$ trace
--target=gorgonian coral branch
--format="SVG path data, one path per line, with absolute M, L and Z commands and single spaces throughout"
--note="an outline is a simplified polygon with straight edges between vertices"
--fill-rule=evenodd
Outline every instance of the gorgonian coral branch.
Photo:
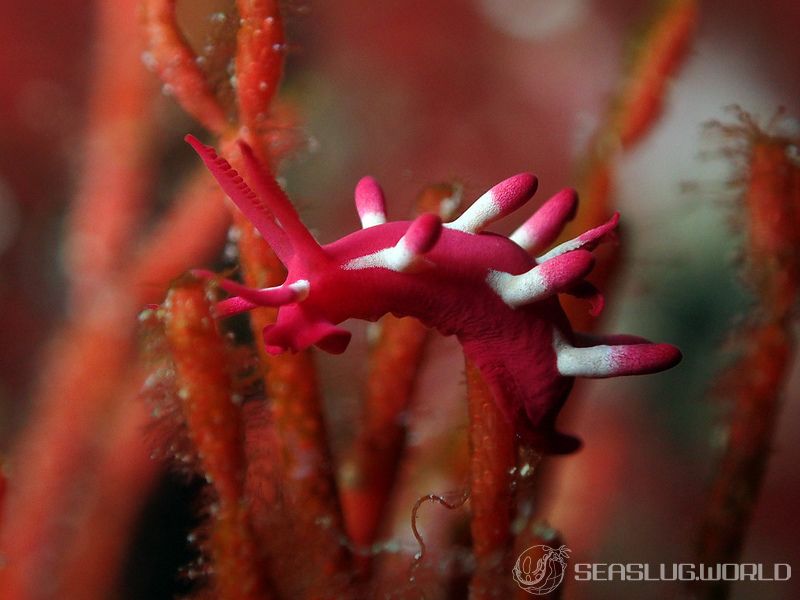
M 237 35 L 236 70 L 237 94 L 240 124 L 256 132 L 267 116 L 271 102 L 276 93 L 282 72 L 286 49 L 284 36 L 283 23 L 276 0 L 238 0 L 237 4 L 240 20 L 240 26 Z
M 446 335 L 457 335 L 467 356 L 481 372 L 500 410 L 527 442 L 546 452 L 567 453 L 578 448 L 578 439 L 555 431 L 555 419 L 576 377 L 606 377 L 657 372 L 675 365 L 681 357 L 677 349 L 667 344 L 627 343 L 610 336 L 598 345 L 573 332 L 556 296 L 580 289 L 594 262 L 590 251 L 613 231 L 617 217 L 537 258 L 509 238 L 483 232 L 488 225 L 520 207 L 534 194 L 538 180 L 525 172 L 494 186 L 454 221 L 445 224 L 437 215 L 425 214 L 412 221 L 389 221 L 369 226 L 322 248 L 308 233 L 282 190 L 246 149 L 242 155 L 258 194 L 254 193 L 233 168 L 210 148 L 190 136 L 186 137 L 238 207 L 269 224 L 261 233 L 266 237 L 279 227 L 290 244 L 290 257 L 286 259 L 287 277 L 283 286 L 301 286 L 304 292 L 279 308 L 276 323 L 263 330 L 265 349 L 272 354 L 302 350 L 314 345 L 333 354 L 345 351 L 351 334 L 337 325 L 350 317 L 373 321 L 389 312 L 401 316 L 413 316 Z M 371 181 L 358 192 L 357 205 L 372 205 L 371 213 L 382 214 Z M 556 211 L 559 220 L 570 211 Z
M 212 585 L 216 598 L 230 600 L 261 599 L 266 597 L 257 547 L 251 529 L 243 494 L 245 473 L 241 412 L 232 400 L 233 388 L 230 374 L 226 371 L 227 355 L 226 346 L 213 318 L 204 286 L 195 282 L 174 287 L 170 292 L 163 308 L 165 332 L 174 364 L 179 388 L 178 396 L 190 439 L 196 451 L 201 472 L 214 490 L 214 499 L 210 509 L 210 532 L 208 536 L 208 551 L 213 562 Z
M 350 539 L 360 547 L 367 547 L 374 541 L 395 480 L 398 464 L 405 440 L 406 426 L 403 416 L 409 405 L 424 351 L 430 336 L 430 330 L 416 319 L 385 315 L 380 322 L 380 333 L 371 351 L 369 374 L 365 389 L 361 423 L 349 455 L 340 469 L 342 482 L 341 493 L 343 510 Z M 448 184 L 426 186 L 417 200 L 417 213 L 435 213 L 445 216 L 454 214 L 459 208 L 461 193 L 460 186 Z M 373 179 L 365 178 L 359 186 L 357 211 L 362 222 L 370 226 L 385 222 L 385 204 L 382 192 Z
M 684 63 L 698 21 L 698 9 L 696 0 L 668 0 L 657 10 L 632 47 L 625 72 L 608 114 L 590 142 L 589 149 L 580 170 L 578 187 L 584 200 L 583 207 L 576 219 L 567 229 L 568 235 L 574 235 L 612 214 L 616 164 L 620 150 L 626 150 L 652 130 L 665 105 L 668 83 Z M 606 286 L 618 270 L 620 260 L 618 248 L 614 247 L 600 258 L 592 277 L 595 285 Z M 565 298 L 565 310 L 576 327 L 588 330 L 593 327 L 592 321 L 573 299 Z
M 250 466 L 248 477 L 254 481 L 270 482 L 276 486 L 283 503 L 281 520 L 275 521 L 274 506 L 259 502 L 253 504 L 252 520 L 271 560 L 270 568 L 275 569 L 276 579 L 287 587 L 278 591 L 285 595 L 340 590 L 347 578 L 348 555 L 342 543 L 343 528 L 322 412 L 315 367 L 309 353 L 275 355 L 267 352 L 265 346 L 257 344 L 269 415 L 274 424 L 276 448 L 272 440 L 253 437 L 250 454 L 271 453 L 276 458 L 277 466 L 260 461 Z M 245 282 L 252 288 L 273 286 L 285 278 L 285 269 L 263 237 L 239 212 L 234 218 L 239 233 L 238 250 Z M 278 310 L 266 302 L 250 312 L 250 322 L 253 333 L 258 338 L 262 331 L 274 325 Z M 246 300 L 242 299 L 238 306 L 228 300 L 217 304 L 217 310 L 235 312 L 253 305 Z M 331 579 L 304 578 L 301 574 L 308 568 L 332 574 Z M 302 561 L 289 560 L 289 556 L 302 556 Z M 296 552 L 289 551 L 290 546 L 296 546 Z
M 149 42 L 149 53 L 146 61 L 153 67 L 171 95 L 175 97 L 182 107 L 205 127 L 220 136 L 227 127 L 227 118 L 224 109 L 215 96 L 204 73 L 197 63 L 197 57 L 180 31 L 176 18 L 176 0 L 146 0 L 142 5 L 145 29 Z
M 149 201 L 149 175 L 154 166 L 150 146 L 156 128 L 154 102 L 157 86 L 145 69 L 138 67 L 142 48 L 138 24 L 132 16 L 138 3 L 134 0 L 98 4 L 96 23 L 98 36 L 94 58 L 95 67 L 90 99 L 89 117 L 82 157 L 83 166 L 76 196 L 70 210 L 66 257 L 70 284 L 71 305 L 75 309 L 85 304 L 129 258 L 139 229 L 145 217 Z
M 498 408 L 478 369 L 467 362 L 466 369 L 469 413 L 471 534 L 475 561 L 475 569 L 470 584 L 470 597 L 475 599 L 494 598 L 503 593 L 503 588 L 499 584 L 510 570 L 509 555 L 513 541 L 511 523 L 514 511 L 514 492 L 512 484 L 515 471 L 516 455 L 516 439 L 513 433 L 513 428 Z
M 713 483 L 700 538 L 700 560 L 708 564 L 732 562 L 738 560 L 760 491 L 771 451 L 774 432 L 781 405 L 781 395 L 788 376 L 797 341 L 794 331 L 795 310 L 800 292 L 800 165 L 796 155 L 797 137 L 781 136 L 761 129 L 752 117 L 738 109 L 739 125 L 713 124 L 715 128 L 734 139 L 732 153 L 742 160 L 744 192 L 741 207 L 746 235 L 744 277 L 755 295 L 755 303 L 748 322 L 738 336 L 742 347 L 742 354 L 720 377 L 720 391 L 734 401 L 728 441 Z M 720 581 L 703 584 L 704 597 L 725 597 L 730 582 Z

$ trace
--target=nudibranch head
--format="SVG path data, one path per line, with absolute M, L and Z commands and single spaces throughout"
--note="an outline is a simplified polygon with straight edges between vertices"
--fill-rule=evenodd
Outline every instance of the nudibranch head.
M 444 223 L 438 215 L 424 214 L 411 221 L 388 221 L 383 191 L 372 177 L 364 177 L 355 188 L 355 204 L 363 228 L 323 247 L 317 243 L 274 178 L 258 163 L 248 145 L 240 144 L 250 186 L 210 147 L 187 136 L 223 189 L 266 240 L 287 269 L 287 280 L 277 288 L 253 289 L 206 271 L 194 271 L 197 276 L 214 278 L 231 296 L 217 304 L 217 316 L 225 317 L 260 306 L 279 307 L 277 321 L 262 332 L 267 351 L 274 354 L 316 346 L 333 354 L 345 351 L 351 334 L 337 325 L 350 317 L 374 321 L 387 313 L 414 317 L 444 334 L 457 336 L 468 358 L 479 368 L 501 410 L 529 442 L 546 452 L 567 453 L 579 447 L 578 439 L 555 431 L 555 419 L 576 377 L 602 377 L 650 373 L 671 367 L 680 360 L 680 351 L 667 344 L 654 344 L 632 336 L 588 336 L 573 332 L 557 298 L 561 292 L 590 300 L 593 314 L 603 308 L 602 294 L 584 279 L 594 266 L 593 248 L 613 237 L 620 216 L 616 213 L 609 221 L 540 255 L 553 243 L 563 227 L 575 214 L 578 196 L 568 188 L 549 199 L 509 238 L 483 231 L 488 225 L 521 207 L 536 192 L 537 179 L 529 173 L 518 174 L 492 187 L 454 221 Z

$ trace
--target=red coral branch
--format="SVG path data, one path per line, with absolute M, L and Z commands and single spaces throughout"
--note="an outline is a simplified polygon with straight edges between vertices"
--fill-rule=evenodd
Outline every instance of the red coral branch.
M 466 367 L 470 429 L 470 455 L 471 523 L 472 543 L 476 566 L 470 585 L 470 597 L 478 599 L 507 597 L 508 590 L 498 583 L 505 581 L 503 576 L 509 573 L 509 561 L 512 542 L 511 521 L 514 510 L 514 495 L 512 485 L 516 460 L 516 442 L 514 429 L 504 417 L 477 368 L 468 361 Z
M 90 118 L 85 138 L 82 175 L 71 211 L 67 247 L 67 264 L 71 287 L 71 306 L 76 309 L 99 291 L 107 278 L 123 264 L 132 248 L 149 199 L 152 163 L 149 149 L 155 129 L 154 111 L 155 85 L 147 71 L 139 66 L 142 47 L 138 23 L 132 17 L 138 4 L 137 0 L 125 0 L 121 2 L 98 4 L 96 19 L 98 35 L 94 74 L 89 105 Z
M 205 286 L 197 282 L 177 286 L 170 291 L 164 307 L 165 332 L 175 366 L 179 396 L 190 439 L 196 451 L 202 473 L 215 492 L 215 499 L 209 508 L 211 528 L 208 538 L 209 552 L 213 562 L 212 584 L 216 598 L 223 600 L 264 599 L 266 592 L 260 569 L 256 544 L 251 532 L 246 505 L 243 501 L 244 473 L 244 453 L 240 411 L 234 403 L 231 376 L 226 370 L 227 351 L 206 298 Z
M 255 133 L 259 131 L 267 116 L 272 101 L 277 91 L 282 72 L 286 48 L 283 25 L 278 6 L 278 2 L 274 0 L 237 0 L 240 22 L 237 37 L 236 68 L 237 94 L 240 124 Z
M 225 112 L 208 83 L 206 76 L 197 63 L 197 57 L 182 34 L 177 24 L 175 12 L 176 0 L 145 0 L 142 5 L 144 25 L 149 42 L 149 52 L 146 59 L 156 71 L 170 95 L 174 96 L 183 109 L 209 130 L 220 136 L 228 128 L 228 122 Z
M 428 329 L 414 318 L 398 318 L 388 314 L 380 323 L 380 335 L 372 350 L 360 428 L 348 458 L 342 468 L 342 503 L 349 537 L 359 546 L 367 546 L 374 541 L 394 482 L 406 432 L 403 415 L 411 398 L 429 333 Z M 460 204 L 460 188 L 449 183 L 426 187 L 417 199 L 417 214 L 428 212 L 440 213 L 444 210 L 455 214 Z
M 171 206 L 152 232 L 141 244 L 137 252 L 128 265 L 122 278 L 130 287 L 137 288 L 146 303 L 158 302 L 163 296 L 163 291 L 171 281 L 192 267 L 212 259 L 218 252 L 231 221 L 230 212 L 225 205 L 221 192 L 205 170 L 198 170 L 189 176 L 177 192 Z
M 689 49 L 697 23 L 699 10 L 696 0 L 668 0 L 655 14 L 634 45 L 620 88 L 605 121 L 592 139 L 588 153 L 580 169 L 578 189 L 582 197 L 581 208 L 577 217 L 565 231 L 565 239 L 607 219 L 613 213 L 614 195 L 614 175 L 620 151 L 626 150 L 652 130 L 663 109 L 669 81 L 682 66 Z M 600 290 L 607 288 L 618 269 L 620 260 L 617 248 L 612 248 L 600 256 L 591 280 Z M 595 327 L 596 320 L 586 312 L 585 303 L 573 298 L 564 298 L 564 307 L 577 330 L 589 331 Z
M 706 564 L 737 562 L 757 501 L 772 448 L 773 435 L 781 406 L 781 397 L 797 342 L 793 329 L 794 311 L 800 293 L 800 167 L 790 150 L 800 141 L 763 132 L 749 116 L 740 111 L 739 116 L 742 126 L 716 126 L 726 133 L 738 136 L 746 161 L 746 180 L 742 206 L 747 232 L 745 277 L 757 299 L 747 326 L 738 334 L 743 353 L 720 377 L 720 390 L 733 401 L 728 440 L 711 489 L 700 539 L 699 558 Z M 721 581 L 704 584 L 703 597 L 713 598 L 726 597 L 730 582 Z
M 266 353 L 260 339 L 264 328 L 275 322 L 276 309 L 260 308 L 250 314 L 251 327 L 256 338 L 266 393 L 270 403 L 270 416 L 274 423 L 278 446 L 270 439 L 253 439 L 253 443 L 264 448 L 250 448 L 253 453 L 275 453 L 278 463 L 278 486 L 284 501 L 285 517 L 277 524 L 272 513 L 275 507 L 258 503 L 253 505 L 253 521 L 259 536 L 267 546 L 275 564 L 296 569 L 296 577 L 280 577 L 293 591 L 299 586 L 315 594 L 342 588 L 346 583 L 348 558 L 343 543 L 343 527 L 321 408 L 315 369 L 309 352 L 271 356 Z M 285 275 L 283 267 L 249 222 L 237 212 L 235 218 L 240 231 L 239 251 L 245 282 L 252 287 L 268 287 L 282 280 Z M 338 577 L 332 580 L 302 579 L 302 571 L 309 568 Z M 303 555 L 302 564 L 287 564 L 288 546 L 297 548 L 296 555 Z M 252 474 L 256 481 L 269 481 L 271 473 Z M 259 463 L 251 468 L 268 467 L 271 472 L 272 466 Z

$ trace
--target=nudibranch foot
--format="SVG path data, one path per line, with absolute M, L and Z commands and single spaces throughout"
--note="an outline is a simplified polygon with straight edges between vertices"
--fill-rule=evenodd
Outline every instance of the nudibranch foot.
M 576 377 L 604 377 L 650 373 L 668 369 L 680 360 L 680 351 L 667 344 L 655 344 L 634 336 L 589 336 L 573 332 L 557 297 L 563 292 L 588 300 L 595 315 L 603 308 L 603 295 L 585 279 L 594 266 L 593 248 L 614 238 L 619 219 L 616 213 L 609 221 L 548 251 L 563 227 L 575 215 L 578 199 L 574 190 L 564 189 L 545 202 L 510 238 L 483 231 L 487 226 L 521 207 L 533 196 L 539 183 L 531 173 L 520 173 L 499 183 L 478 198 L 460 217 L 444 224 L 438 215 L 425 214 L 412 221 L 390 221 L 387 216 L 384 192 L 372 176 L 360 179 L 355 190 L 355 205 L 362 229 L 322 247 L 305 227 L 285 193 L 244 143 L 238 144 L 253 190 L 214 149 L 186 136 L 223 189 L 266 240 L 287 268 L 286 282 L 273 288 L 253 289 L 200 269 L 194 275 L 211 280 L 231 296 L 216 304 L 217 317 L 226 317 L 260 306 L 278 307 L 277 321 L 262 332 L 267 353 L 300 351 L 314 345 L 332 354 L 345 351 L 351 334 L 337 325 L 350 318 L 375 321 L 385 314 L 414 317 L 445 335 L 457 335 L 466 355 L 482 373 L 497 405 L 524 441 L 547 453 L 571 453 L 581 445 L 577 438 L 556 431 L 555 422 Z

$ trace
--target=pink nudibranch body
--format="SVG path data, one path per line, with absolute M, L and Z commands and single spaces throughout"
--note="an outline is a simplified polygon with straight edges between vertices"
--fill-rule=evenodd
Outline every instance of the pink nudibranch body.
M 568 453 L 580 446 L 576 438 L 555 431 L 555 421 L 576 377 L 604 377 L 658 372 L 678 363 L 681 353 L 672 345 L 651 343 L 633 336 L 585 336 L 572 331 L 557 294 L 568 293 L 589 299 L 595 313 L 602 307 L 602 295 L 584 279 L 593 267 L 592 249 L 614 233 L 619 216 L 535 258 L 535 254 L 549 247 L 576 210 L 577 195 L 566 189 L 545 202 L 510 238 L 482 231 L 487 225 L 519 208 L 534 194 L 538 180 L 525 172 L 495 185 L 454 221 L 445 224 L 437 215 L 425 214 L 412 221 L 387 221 L 383 193 L 373 178 L 365 177 L 357 185 L 355 198 L 362 229 L 322 247 L 316 242 L 273 177 L 261 167 L 246 144 L 239 143 L 252 188 L 214 150 L 190 136 L 186 137 L 231 199 L 260 232 L 287 268 L 286 282 L 279 287 L 255 290 L 205 271 L 194 271 L 197 276 L 212 278 L 233 296 L 217 304 L 218 317 L 231 315 L 262 305 L 279 307 L 277 322 L 262 332 L 267 352 L 299 351 L 313 345 L 332 353 L 344 352 L 351 334 L 337 325 L 350 317 L 373 321 L 388 313 L 416 318 L 445 335 L 456 335 L 469 359 L 479 368 L 502 412 L 526 440 L 545 452 Z

